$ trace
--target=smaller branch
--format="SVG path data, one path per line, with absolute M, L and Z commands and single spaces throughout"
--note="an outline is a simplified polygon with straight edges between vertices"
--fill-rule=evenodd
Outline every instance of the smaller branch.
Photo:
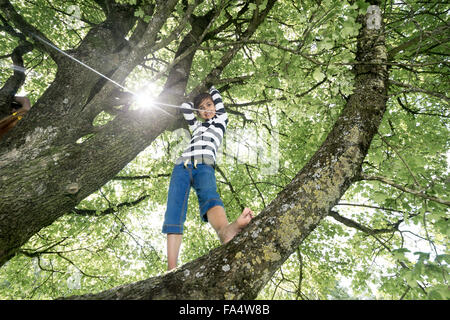
M 298 280 L 296 296 L 296 300 L 300 300 L 299 299 L 302 295 L 302 290 L 303 272 L 303 258 L 301 254 L 300 247 L 298 247 L 296 251 L 297 251 L 298 260 L 299 264 L 299 276 Z
M 59 245 L 69 238 L 67 237 L 63 237 L 62 239 L 47 247 L 43 249 L 38 249 L 33 252 L 31 251 L 33 250 L 24 248 L 18 251 L 20 253 L 26 256 L 31 258 L 34 257 L 38 257 L 43 254 L 48 253 L 50 250 L 51 249 Z
M 243 47 L 243 43 L 247 42 L 258 27 L 264 20 L 268 13 L 274 5 L 276 1 L 274 0 L 268 0 L 266 7 L 262 12 L 259 12 L 257 8 L 253 13 L 253 16 L 247 28 L 239 37 L 244 42 L 241 44 L 234 45 L 221 57 L 221 63 L 212 69 L 209 73 L 197 87 L 192 90 L 190 96 L 194 96 L 208 88 L 212 84 L 217 83 L 223 70 L 230 62 L 238 51 Z M 197 44 L 200 45 L 201 43 Z
M 150 22 L 142 33 L 140 33 L 140 38 L 135 40 L 135 47 L 139 48 L 142 52 L 146 52 L 154 46 L 156 42 L 157 36 L 160 30 L 170 15 L 176 5 L 178 1 L 174 0 L 168 0 L 163 3 L 162 1 L 157 1 L 156 5 L 156 9 Z
M 252 176 L 248 166 L 249 165 L 245 164 L 246 169 L 248 174 L 250 178 L 252 183 L 256 189 L 263 203 L 263 206 L 266 207 L 265 199 L 264 199 L 263 195 L 259 189 Z
M 41 32 L 36 28 L 30 24 L 19 14 L 17 12 L 8 0 L 0 0 L 0 9 L 5 15 L 8 22 L 12 22 L 16 28 L 20 30 L 23 34 L 31 38 L 36 39 L 38 37 L 53 45 L 53 43 Z M 43 51 L 48 53 L 57 64 L 60 59 L 59 58 L 63 55 L 39 41 L 35 41 L 35 46 Z
M 225 181 L 225 183 L 229 188 L 233 196 L 236 200 L 241 210 L 244 210 L 245 207 L 240 200 L 238 196 L 238 194 L 235 190 L 233 186 L 227 178 L 225 174 L 222 169 L 218 166 L 216 166 L 216 169 L 224 179 Z
M 169 36 L 158 42 L 152 47 L 152 52 L 154 52 L 160 49 L 165 47 L 170 43 L 179 37 L 181 33 L 186 27 L 193 12 L 195 8 L 199 5 L 201 1 L 200 0 L 196 0 L 194 3 L 189 5 L 182 18 L 178 23 L 178 25 Z
M 432 35 L 438 35 L 443 34 L 448 30 L 449 26 L 446 24 L 438 27 L 431 31 L 426 31 L 420 32 L 420 34 L 416 36 L 396 47 L 388 51 L 388 60 L 393 60 L 396 55 L 400 52 L 417 45 L 421 43 L 424 38 L 427 39 Z
M 450 116 L 448 115 L 446 115 L 435 113 L 421 112 L 413 110 L 409 107 L 405 105 L 406 104 L 401 101 L 400 97 L 397 97 L 397 101 L 401 107 L 403 109 L 412 114 L 417 115 L 438 116 L 436 117 L 450 118 Z
M 65 256 L 64 257 L 61 253 L 57 252 L 56 255 L 57 255 L 62 258 L 62 259 L 67 261 L 68 263 L 72 265 L 83 275 L 90 278 L 94 278 L 99 279 L 103 281 L 103 278 L 104 280 L 105 276 L 100 276 L 92 275 L 88 274 L 81 269 L 71 260 Z
M 181 61 L 191 54 L 197 50 L 199 46 L 203 41 L 207 33 L 207 31 L 213 23 L 218 16 L 218 11 L 215 16 L 209 21 L 208 25 L 198 39 L 196 40 L 194 44 L 181 54 L 174 59 L 171 63 L 166 66 L 164 70 L 161 71 L 152 77 L 151 82 L 155 82 L 156 81 L 164 75 L 166 74 L 175 66 Z
M 410 291 L 411 287 L 408 285 L 405 291 L 399 299 L 399 300 L 403 300 L 408 292 Z
M 427 90 L 409 85 L 410 84 L 404 84 L 404 83 L 393 80 L 389 80 L 389 84 L 393 84 L 393 85 L 409 89 L 405 91 L 402 92 L 418 92 L 433 96 L 442 99 L 448 103 L 450 102 L 450 100 L 445 94 Z
M 171 174 L 169 173 L 163 173 L 161 174 L 157 174 L 156 176 L 150 175 L 131 176 L 117 176 L 112 179 L 113 180 L 134 180 L 151 179 L 163 177 L 170 177 Z
M 67 12 L 56 7 L 49 2 L 51 1 L 47 1 L 46 5 L 42 6 L 45 7 L 50 8 L 50 9 L 63 15 L 63 16 L 72 17 L 73 15 Z M 76 18 L 79 19 L 79 20 L 91 26 L 93 26 L 96 24 L 86 19 L 82 16 L 81 16 Z M 90 7 L 93 8 L 95 7 Z M 65 23 L 64 21 L 63 23 Z
M 426 199 L 442 204 L 449 206 L 450 206 L 450 201 L 431 196 L 426 194 L 422 191 L 419 191 L 402 186 L 394 182 L 387 178 L 378 176 L 370 176 L 363 174 L 362 173 L 361 178 L 362 180 L 373 181 L 378 181 L 396 188 L 404 192 L 409 193 L 415 195 L 424 199 Z
M 301 52 L 301 50 L 297 48 L 292 48 L 286 47 L 281 45 L 275 41 L 267 40 L 248 40 L 240 40 L 236 41 L 228 42 L 210 47 L 199 47 L 200 50 L 219 50 L 224 48 L 237 46 L 248 45 L 266 45 L 284 51 L 297 55 L 299 55 L 316 65 L 322 65 L 324 64 L 314 59 L 310 56 Z
M 396 148 L 395 148 L 387 142 L 387 140 L 381 135 L 379 135 L 382 141 L 395 152 L 400 159 L 403 163 L 409 172 L 413 179 L 416 185 L 421 188 L 421 186 L 420 184 L 413 173 L 411 169 L 407 163 L 397 150 Z
M 363 204 L 345 203 L 338 203 L 337 206 L 352 206 L 363 207 L 368 208 L 381 210 L 395 212 L 399 213 L 404 214 L 404 213 L 405 212 L 394 209 L 382 207 L 367 205 Z
M 83 216 L 103 216 L 109 214 L 113 214 L 119 208 L 124 207 L 128 207 L 136 205 L 150 197 L 150 195 L 145 195 L 141 197 L 134 201 L 121 203 L 116 206 L 112 206 L 110 203 L 110 208 L 109 208 L 98 213 L 98 210 L 82 209 L 73 209 L 71 213 L 72 213 Z
M 400 223 L 400 221 L 395 224 L 392 228 L 374 229 L 364 226 L 355 221 L 342 216 L 337 212 L 335 211 L 331 211 L 329 215 L 337 221 L 340 222 L 348 227 L 350 227 L 356 229 L 365 233 L 369 235 L 381 234 L 385 233 L 389 233 L 393 232 L 398 231 L 398 226 Z

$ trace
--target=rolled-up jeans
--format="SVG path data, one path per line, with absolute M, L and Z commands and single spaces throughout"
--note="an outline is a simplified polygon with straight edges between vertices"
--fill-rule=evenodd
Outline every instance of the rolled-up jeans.
M 215 206 L 220 206 L 225 207 L 217 191 L 215 175 L 215 171 L 212 166 L 205 164 L 197 164 L 195 169 L 192 164 L 179 164 L 174 166 L 171 177 L 167 200 L 167 206 L 162 231 L 164 233 L 169 233 L 182 234 L 186 218 L 188 201 L 191 186 L 193 186 L 197 194 L 199 205 L 201 221 L 207 222 L 207 214 L 208 210 Z

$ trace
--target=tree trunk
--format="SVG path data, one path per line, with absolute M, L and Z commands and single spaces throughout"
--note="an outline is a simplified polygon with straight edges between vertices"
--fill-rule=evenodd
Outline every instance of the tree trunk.
M 177 269 L 164 275 L 125 285 L 102 292 L 74 297 L 68 299 L 254 299 L 273 274 L 331 210 L 352 183 L 359 178 L 363 161 L 384 114 L 386 106 L 388 73 L 386 66 L 386 51 L 382 27 L 372 23 L 372 18 L 381 19 L 379 8 L 371 5 L 367 15 L 359 17 L 359 22 L 363 25 L 359 33 L 355 72 L 355 80 L 354 90 L 339 118 L 324 142 L 307 164 L 271 203 L 250 223 L 248 227 L 230 242 L 213 250 L 208 254 Z
M 176 117 L 162 112 L 141 114 L 137 112 L 122 113 L 103 127 L 93 127 L 92 122 L 99 113 L 111 106 L 111 95 L 118 90 L 115 86 L 74 61 L 53 50 L 52 55 L 58 67 L 55 79 L 26 116 L 13 131 L 8 132 L 0 142 L 0 266 L 13 257 L 18 249 L 33 235 L 72 209 L 84 198 L 97 190 L 114 176 L 141 151 L 147 147 Z M 101 73 L 113 78 L 120 84 L 140 61 L 146 54 L 124 45 L 124 38 L 135 22 L 132 7 L 114 4 L 107 19 L 102 23 L 91 29 L 78 48 L 68 53 Z M 172 0 L 155 13 L 161 19 L 155 19 L 161 26 L 170 14 L 177 1 Z M 7 5 L 8 10 L 3 11 L 12 19 L 17 15 L 12 8 Z M 79 138 L 92 133 L 91 138 L 80 144 Z

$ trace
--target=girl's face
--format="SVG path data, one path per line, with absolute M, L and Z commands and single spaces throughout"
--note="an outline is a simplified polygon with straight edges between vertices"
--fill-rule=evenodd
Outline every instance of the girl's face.
M 207 120 L 211 119 L 215 114 L 215 107 L 214 103 L 211 98 L 206 98 L 199 104 L 198 109 L 199 109 L 198 112 L 199 115 L 202 119 Z

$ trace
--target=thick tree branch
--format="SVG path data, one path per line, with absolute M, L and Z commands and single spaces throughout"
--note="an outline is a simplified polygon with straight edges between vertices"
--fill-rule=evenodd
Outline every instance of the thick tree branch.
M 145 31 L 137 42 L 135 46 L 136 50 L 141 54 L 138 55 L 142 56 L 142 53 L 146 53 L 150 52 L 152 47 L 155 45 L 159 31 L 162 27 L 178 2 L 177 0 L 168 0 L 166 1 L 157 1 L 155 12 L 150 22 L 146 27 Z
M 430 31 L 421 31 L 419 35 L 415 36 L 398 46 L 393 48 L 388 51 L 388 61 L 390 61 L 401 52 L 403 52 L 408 49 L 413 48 L 418 45 L 422 44 L 422 42 L 429 42 L 433 40 L 430 36 L 437 36 L 445 33 L 450 27 L 447 23 L 446 25 L 441 25 Z
M 33 45 L 29 42 L 25 41 L 15 48 L 11 54 L 11 58 L 13 62 L 13 67 L 14 71 L 12 76 L 8 79 L 0 90 L 0 119 L 10 114 L 10 105 L 14 97 L 19 89 L 25 81 L 24 65 L 22 57 L 33 49 Z
M 35 40 L 35 47 L 43 51 L 48 53 L 57 64 L 63 57 L 63 55 L 52 49 L 47 46 L 40 41 L 36 41 L 37 37 L 43 39 L 49 43 L 52 43 L 44 34 L 32 25 L 25 20 L 15 9 L 8 0 L 0 0 L 0 11 L 4 14 L 8 21 L 13 23 L 15 27 L 21 31 L 25 35 Z

